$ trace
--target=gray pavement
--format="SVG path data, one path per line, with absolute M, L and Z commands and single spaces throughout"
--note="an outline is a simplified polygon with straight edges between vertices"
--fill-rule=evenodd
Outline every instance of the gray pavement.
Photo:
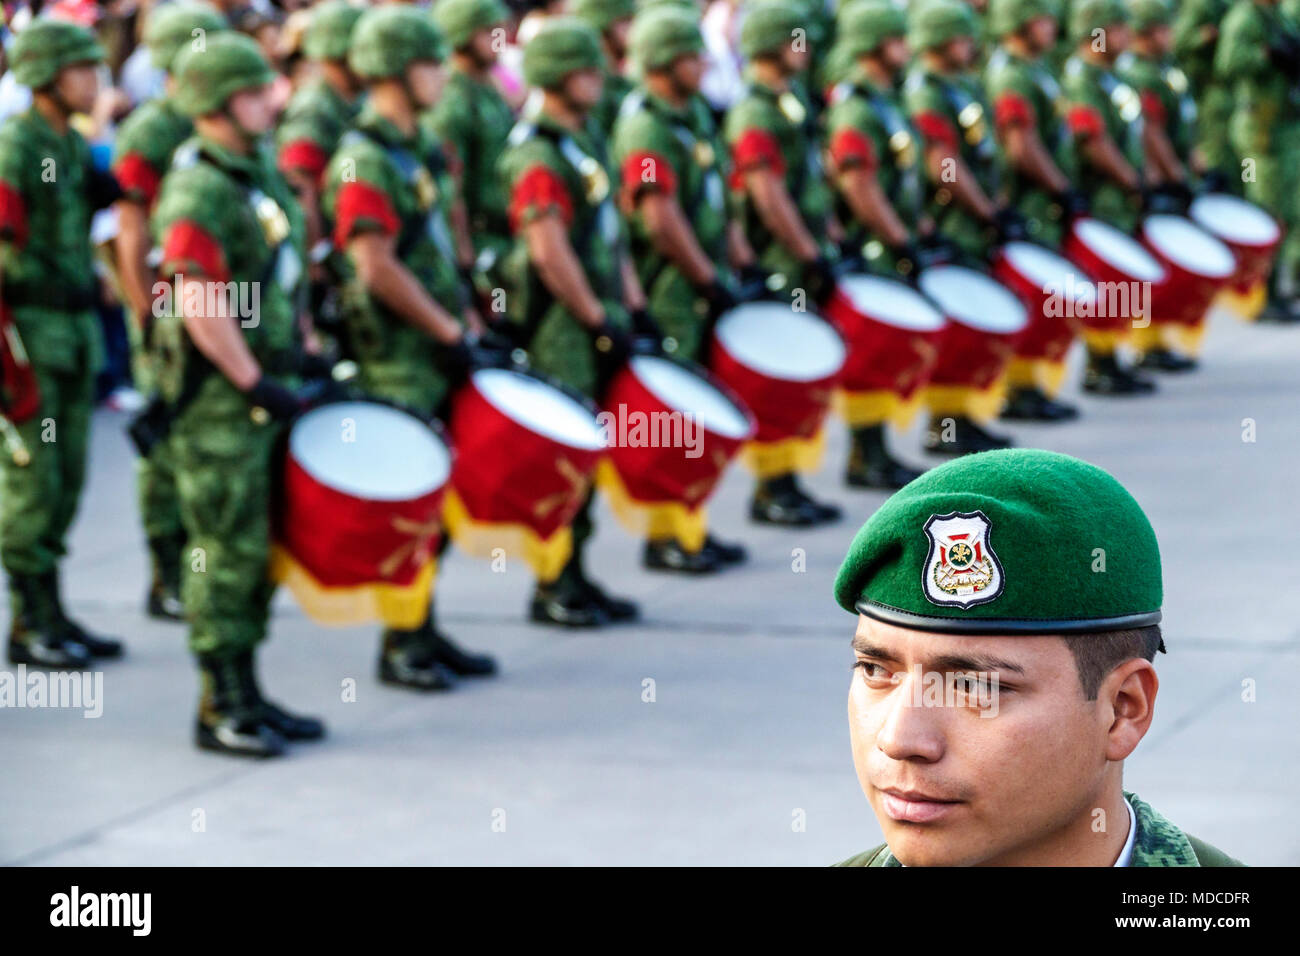
M 495 681 L 465 682 L 451 695 L 419 696 L 380 686 L 372 677 L 377 638 L 371 628 L 322 630 L 281 593 L 262 661 L 263 683 L 279 700 L 327 718 L 331 736 L 280 761 L 249 763 L 196 752 L 190 741 L 196 682 L 180 628 L 147 620 L 141 612 L 146 570 L 135 508 L 132 461 L 119 414 L 103 412 L 96 419 L 92 472 L 65 575 L 74 610 L 86 621 L 129 640 L 129 657 L 104 667 L 104 710 L 98 720 L 64 709 L 0 709 L 0 863 L 52 865 L 167 864 L 827 864 L 879 842 L 879 830 L 853 775 L 845 716 L 853 620 L 830 601 L 830 582 L 850 536 L 883 497 L 841 488 L 844 436 L 836 427 L 815 490 L 847 505 L 849 517 L 840 527 L 786 533 L 750 527 L 743 518 L 749 479 L 733 469 L 711 509 L 718 533 L 750 544 L 752 564 L 713 579 L 685 580 L 642 572 L 638 547 L 603 510 L 592 563 L 605 581 L 644 603 L 644 624 L 590 635 L 560 633 L 522 623 L 530 576 L 520 563 L 494 574 L 487 564 L 452 554 L 439 586 L 441 621 L 464 644 L 499 654 L 505 670 Z M 1147 510 L 1159 535 L 1164 562 L 1167 654 L 1156 659 L 1161 681 L 1155 725 L 1126 766 L 1126 785 L 1186 829 L 1252 864 L 1300 864 L 1300 701 L 1299 544 L 1295 527 L 1300 486 L 1300 329 L 1249 327 L 1220 312 L 1214 317 L 1201 372 L 1163 380 L 1160 396 L 1136 401 L 1080 399 L 1086 417 L 1075 425 L 1009 427 L 1020 443 L 1076 454 L 1114 472 Z M 899 450 L 921 461 L 916 429 L 899 442 Z M 795 547 L 806 552 L 806 571 L 791 570 Z M 1242 442 L 1244 418 L 1255 422 L 1256 441 Z M 342 700 L 347 680 L 355 680 L 355 701 Z M 1242 701 L 1246 680 L 1254 681 L 1255 701 Z M 646 680 L 654 681 L 654 702 L 642 700 Z M 1076 367 L 1065 396 L 1078 398 Z

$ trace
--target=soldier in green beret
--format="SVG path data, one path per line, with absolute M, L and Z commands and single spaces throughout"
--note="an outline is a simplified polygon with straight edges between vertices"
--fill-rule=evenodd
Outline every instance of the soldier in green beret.
M 1093 465 L 1058 453 L 1036 450 L 1007 450 L 969 456 L 933 469 L 890 498 L 859 530 L 834 581 L 835 602 L 857 618 L 848 709 L 853 756 L 859 782 L 884 832 L 886 843 L 843 862 L 842 866 L 1240 866 L 1239 862 L 1181 830 L 1123 786 L 1124 762 L 1151 728 L 1159 683 L 1152 660 L 1164 647 L 1160 629 L 1162 590 L 1160 555 L 1155 533 L 1139 505 L 1113 477 Z
M 1181 0 L 1174 5 L 1173 36 L 1174 59 L 1186 75 L 1197 106 L 1198 119 L 1195 142 L 1204 174 L 1204 187 L 1212 191 L 1241 192 L 1240 164 L 1227 135 L 1233 107 L 1231 91 L 1215 80 L 1214 61 L 1222 23 L 1231 5 L 1231 0 Z
M 748 62 L 745 94 L 728 110 L 722 130 L 732 155 L 731 190 L 738 219 L 763 269 L 770 273 L 769 285 L 798 300 L 808 297 L 814 306 L 832 292 L 835 280 L 829 244 L 823 247 L 830 220 L 831 199 L 818 151 L 818 136 L 807 102 L 796 92 L 795 79 L 807 68 L 806 17 L 799 6 L 779 0 L 766 0 L 750 8 L 741 27 L 740 50 Z M 750 516 L 755 522 L 803 527 L 839 520 L 840 508 L 816 501 L 799 486 L 794 470 L 761 476 L 751 501 Z
M 264 142 L 275 121 L 269 86 L 275 77 L 253 40 L 231 31 L 209 36 L 203 46 L 184 49 L 174 63 L 174 106 L 195 123 L 196 135 L 178 148 L 160 190 L 150 225 L 161 249 L 160 280 L 181 290 L 170 310 L 158 310 L 151 342 L 159 392 L 170 407 L 172 424 L 169 436 L 187 548 L 181 590 L 190 625 L 189 646 L 198 659 L 201 681 L 196 731 L 197 746 L 228 754 L 263 757 L 282 754 L 287 740 L 312 740 L 324 735 L 321 721 L 292 714 L 261 696 L 255 675 L 254 650 L 266 637 L 273 586 L 269 578 L 273 452 L 301 404 L 294 390 L 303 368 L 299 320 L 305 254 L 301 212 Z
M 1300 27 L 1278 7 L 1277 0 L 1236 0 L 1224 20 L 1216 52 L 1214 70 L 1217 83 L 1231 92 L 1233 107 L 1227 136 L 1241 161 L 1245 198 L 1261 205 L 1286 225 L 1286 234 L 1274 267 L 1269 301 L 1259 320 L 1291 323 L 1300 321 L 1300 171 L 1294 158 L 1300 154 Z
M 622 101 L 633 87 L 632 80 L 625 75 L 625 60 L 628 50 L 628 40 L 633 18 L 636 12 L 635 0 L 571 0 L 568 10 L 574 16 L 589 24 L 599 34 L 606 65 L 601 101 L 592 113 L 595 123 L 606 136 L 610 135 Z
M 114 201 L 120 192 L 113 177 L 94 171 L 87 142 L 68 124 L 72 114 L 89 112 L 97 96 L 97 68 L 104 51 L 89 30 L 61 21 L 36 19 L 16 37 L 8 57 L 15 81 L 32 89 L 32 106 L 0 125 L 0 302 L 23 341 L 38 388 L 39 408 L 28 420 L 6 424 L 27 452 L 5 454 L 0 469 L 0 559 L 9 578 L 11 618 L 8 652 L 10 662 L 55 668 L 89 667 L 93 658 L 120 656 L 121 642 L 93 635 L 67 616 L 60 597 L 59 568 L 84 481 L 95 378 L 104 350 L 93 306 L 97 298 L 90 237 L 91 214 Z
M 474 256 L 469 277 L 481 299 L 490 299 L 492 290 L 502 285 L 500 270 L 510 246 L 505 194 L 495 170 L 514 121 L 514 114 L 490 76 L 501 48 L 508 12 L 500 0 L 442 0 L 434 9 L 434 17 L 452 50 L 447 84 L 435 107 L 421 117 L 426 130 L 438 136 L 455 158 L 460 171 L 460 189 Z
M 1074 0 L 1069 31 L 1076 50 L 1064 66 L 1063 85 L 1068 103 L 1067 121 L 1078 163 L 1080 188 L 1088 198 L 1091 214 L 1128 233 L 1134 232 L 1142 211 L 1145 191 L 1142 106 L 1139 94 L 1119 77 L 1114 64 L 1131 40 L 1128 13 L 1121 0 Z M 1107 395 L 1134 395 L 1154 392 L 1155 383 L 1122 364 L 1117 352 L 1120 337 L 1109 331 L 1084 330 L 1083 335 L 1089 357 L 1082 386 L 1086 392 Z
M 549 18 L 524 50 L 525 81 L 541 93 L 539 108 L 515 126 L 497 168 L 508 197 L 508 212 L 515 243 L 508 261 L 507 315 L 537 369 L 594 399 L 630 355 L 634 311 L 645 331 L 656 334 L 644 314 L 644 298 L 627 250 L 627 238 L 617 210 L 603 136 L 589 117 L 601 99 L 603 58 L 598 34 L 582 20 L 572 17 Z M 529 612 L 534 621 L 573 627 L 595 627 L 639 616 L 635 603 L 609 595 L 588 578 L 583 554 L 593 532 L 590 490 L 572 526 L 573 554 L 554 581 L 538 581 Z
M 728 216 L 725 185 L 725 155 L 712 114 L 698 93 L 704 70 L 704 43 L 696 17 L 679 6 L 662 5 L 637 14 L 630 37 L 630 51 L 643 82 L 624 98 L 612 139 L 612 156 L 629 222 L 631 254 L 652 315 L 665 336 L 665 347 L 674 355 L 704 364 L 714 321 L 736 304 L 734 278 L 729 267 L 729 253 L 743 247 L 743 256 L 753 259 L 742 234 Z M 656 570 L 707 573 L 745 561 L 744 549 L 707 535 L 701 548 L 692 552 L 674 538 L 647 540 L 642 564 Z
M 179 2 L 152 9 L 143 34 L 153 67 L 167 71 L 163 95 L 138 106 L 124 121 L 115 140 L 112 168 L 124 195 L 116 204 L 119 226 L 115 244 L 116 270 L 129 314 L 127 328 L 132 350 L 134 386 L 143 394 L 149 394 L 153 387 L 146 336 L 151 321 L 153 270 L 147 262 L 153 245 L 149 229 L 149 216 L 175 149 L 194 133 L 192 121 L 174 106 L 175 82 L 169 71 L 180 49 L 206 42 L 207 36 L 226 29 L 226 21 L 213 7 L 203 3 Z M 184 541 L 171 456 L 166 442 L 159 442 L 137 461 L 137 488 L 139 507 L 151 558 L 151 581 L 146 602 L 147 613 L 154 618 L 184 620 L 179 588 Z
M 402 405 L 427 419 L 432 418 L 471 366 L 470 341 L 462 327 L 462 316 L 472 326 L 479 323 L 471 308 L 471 290 L 460 272 L 450 216 L 455 189 L 439 142 L 421 126 L 417 117 L 437 101 L 445 81 L 446 46 L 433 20 L 423 11 L 400 4 L 368 9 L 355 25 L 348 54 L 350 69 L 366 87 L 365 105 L 351 128 L 345 132 L 325 172 L 324 208 L 333 228 L 333 244 L 342 261 L 336 270 L 343 275 L 343 338 L 346 354 L 357 363 L 357 385 L 367 393 Z M 382 682 L 418 690 L 444 690 L 454 685 L 454 676 L 490 675 L 496 668 L 491 657 L 464 652 L 436 628 L 432 594 L 424 622 L 411 629 L 387 628 L 382 635 L 377 674 Z

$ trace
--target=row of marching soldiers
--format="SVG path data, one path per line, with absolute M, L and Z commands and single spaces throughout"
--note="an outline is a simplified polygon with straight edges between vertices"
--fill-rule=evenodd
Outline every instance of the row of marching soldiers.
M 490 80 L 508 13 L 498 0 L 439 0 L 432 13 L 402 4 L 360 8 L 338 0 L 317 5 L 302 44 L 319 69 L 278 118 L 268 91 L 274 75 L 257 48 L 203 4 L 180 2 L 155 8 L 144 35 L 156 63 L 169 71 L 166 95 L 137 109 L 119 134 L 111 180 L 95 175 L 69 117 L 93 100 L 98 44 L 80 27 L 39 19 L 18 36 L 11 56 L 17 80 L 33 88 L 33 108 L 0 129 L 0 239 L 4 241 L 3 320 L 26 341 L 31 383 L 6 371 L 5 441 L 24 452 L 5 459 L 2 552 L 11 587 L 10 661 L 69 669 L 121 654 L 121 643 L 92 634 L 64 613 L 56 572 L 81 489 L 97 343 L 86 299 L 91 211 L 113 203 L 120 213 L 116 268 L 155 401 L 131 428 L 140 450 L 140 505 L 155 569 L 149 612 L 187 621 L 202 680 L 195 736 L 201 748 L 263 756 L 324 734 L 321 721 L 289 712 L 261 695 L 253 655 L 267 631 L 271 593 L 273 474 L 285 432 L 312 399 L 334 394 L 341 356 L 356 367 L 350 388 L 433 419 L 473 373 L 525 352 L 530 369 L 596 401 L 645 344 L 706 364 L 715 326 L 754 290 L 821 308 L 852 268 L 911 279 L 928 263 L 985 260 L 995 243 L 1024 236 L 1055 245 L 1070 215 L 1090 210 L 1129 230 L 1144 204 L 1185 202 L 1197 184 L 1185 135 L 1129 136 L 1135 120 L 1112 93 L 1129 10 L 1114 0 L 1075 0 L 1069 35 L 1080 42 L 1064 69 L 1074 108 L 1059 114 L 1048 64 L 1056 41 L 1057 14 L 1044 0 L 994 0 L 988 18 L 1000 41 L 988 64 L 997 110 L 984 111 L 975 69 L 977 25 L 967 5 L 948 0 L 913 5 L 910 22 L 886 0 L 852 0 L 833 22 L 791 0 L 747 2 L 740 34 L 747 89 L 720 122 L 698 92 L 705 66 L 698 8 L 690 2 L 573 1 L 572 16 L 550 17 L 524 47 L 523 70 L 532 94 L 519 119 Z M 529 610 L 533 621 L 583 628 L 637 618 L 638 607 L 593 583 L 582 561 L 592 530 L 589 486 L 566 529 L 564 561 L 539 579 Z M 461 650 L 436 627 L 428 575 L 417 621 L 382 633 L 378 676 L 393 685 L 434 691 L 497 669 L 491 657 Z M 889 454 L 885 428 L 916 396 L 880 394 L 853 406 L 849 486 L 896 488 L 917 474 Z M 767 457 L 749 507 L 755 522 L 804 527 L 837 520 L 839 508 L 810 497 L 795 475 L 810 457 L 794 452 Z M 998 383 L 1009 417 L 1064 421 L 1075 411 L 1053 398 L 1060 358 L 1014 363 Z M 950 388 L 926 438 L 929 450 L 953 455 L 1008 444 L 982 426 L 990 403 Z M 704 573 L 745 560 L 744 550 L 707 534 L 649 537 L 642 560 L 650 569 Z M 1152 386 L 1118 359 L 1115 332 L 1089 340 L 1085 388 L 1101 394 L 1138 394 Z M 1140 0 L 1137 54 L 1165 63 L 1158 37 L 1168 7 Z M 211 308 L 211 285 L 259 289 L 256 322 Z M 1189 364 L 1158 338 L 1140 343 L 1145 366 L 1173 370 Z M 179 286 L 172 309 L 155 309 L 157 280 Z M 57 184 L 39 175 L 48 156 L 57 157 Z M 59 441 L 41 441 L 42 423 L 58 422 Z

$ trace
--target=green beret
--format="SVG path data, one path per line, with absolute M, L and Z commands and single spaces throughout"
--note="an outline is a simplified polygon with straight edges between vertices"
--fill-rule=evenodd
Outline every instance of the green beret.
M 1053 0 L 990 0 L 988 15 L 988 26 L 991 34 L 998 37 L 1019 32 L 1032 20 L 1042 17 L 1058 17 L 1058 8 Z
M 477 31 L 503 24 L 510 15 L 501 0 L 439 0 L 433 11 L 434 18 L 453 50 L 466 46 Z
M 1128 9 L 1131 26 L 1138 31 L 1145 31 L 1157 26 L 1171 24 L 1173 17 L 1173 10 L 1168 0 L 1129 0 Z
M 523 71 L 527 85 L 548 89 L 558 87 L 569 74 L 580 70 L 604 67 L 604 57 L 597 32 L 583 20 L 571 16 L 549 17 L 525 47 L 523 57 Z
M 904 13 L 888 0 L 854 0 L 842 7 L 837 18 L 837 31 L 836 46 L 842 51 L 840 55 L 854 59 L 877 50 L 888 38 L 906 36 L 907 25 Z
M 9 62 L 16 82 L 34 89 L 40 89 L 53 82 L 63 68 L 81 63 L 97 62 L 104 59 L 104 50 L 89 29 L 65 21 L 37 18 L 17 35 L 9 52 Z
M 799 7 L 787 0 L 767 0 L 761 3 L 750 6 L 742 24 L 739 45 L 742 56 L 749 59 L 762 55 L 775 53 L 792 42 L 796 30 L 806 30 L 807 23 Z
M 188 47 L 181 50 L 176 59 L 173 71 L 177 88 L 172 98 L 175 106 L 182 114 L 193 117 L 206 115 L 222 109 L 233 95 L 243 90 L 263 86 L 271 82 L 276 75 L 267 63 L 257 43 L 242 33 L 224 31 L 208 38 L 203 48 Z
M 969 6 L 959 0 L 930 0 L 918 6 L 914 4 L 910 15 L 908 39 L 910 46 L 915 50 L 925 50 L 940 46 L 960 37 L 976 38 L 978 30 L 974 16 Z
M 219 32 L 229 27 L 222 13 L 206 3 L 180 2 L 154 8 L 150 14 L 142 38 L 150 54 L 150 61 L 155 68 L 169 70 L 181 49 L 188 45 L 195 39 L 194 31 Z
M 1077 43 L 1089 39 L 1095 29 L 1102 29 L 1115 24 L 1123 24 L 1128 22 L 1128 14 L 1122 0 L 1073 0 L 1070 22 L 1070 35 L 1073 41 Z
M 584 21 L 601 33 L 619 21 L 634 16 L 636 12 L 636 0 L 570 0 L 567 9 L 567 13 Z
M 411 63 L 421 61 L 443 61 L 447 53 L 445 42 L 434 21 L 426 12 L 411 6 L 393 4 L 371 8 L 365 11 L 354 28 L 348 58 L 349 67 L 357 76 L 366 79 L 384 79 L 402 75 Z
M 1128 629 L 1159 623 L 1162 598 L 1161 567 L 1156 535 L 1138 503 L 1111 475 L 1089 463 L 1058 453 L 1027 448 L 973 454 L 932 469 L 890 497 L 857 533 L 833 585 L 836 600 L 844 609 L 906 628 L 944 633 L 1045 634 Z
M 310 20 L 304 32 L 302 44 L 304 56 L 312 60 L 343 60 L 347 58 L 352 31 L 364 11 L 346 0 L 328 0 L 313 8 Z
M 638 13 L 631 31 L 629 46 L 633 58 L 641 69 L 656 69 L 669 66 L 680 56 L 700 52 L 705 48 L 697 18 L 679 6 L 661 5 Z

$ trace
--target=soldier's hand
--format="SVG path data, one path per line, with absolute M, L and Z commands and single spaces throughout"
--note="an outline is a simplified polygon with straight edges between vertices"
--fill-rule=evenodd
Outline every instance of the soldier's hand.
M 829 299 L 836 287 L 838 279 L 834 265 L 824 256 L 819 256 L 804 266 L 804 280 L 807 291 L 813 302 L 819 305 Z
M 1056 201 L 1064 212 L 1066 220 L 1086 215 L 1090 212 L 1090 203 L 1086 194 L 1073 188 L 1068 188 L 1055 196 Z
M 658 345 L 663 341 L 663 332 L 650 314 L 646 308 L 638 308 L 629 311 L 633 331 L 638 338 L 649 340 Z
M 1028 235 L 1027 225 L 1023 217 L 1013 207 L 1002 207 L 996 212 L 994 223 L 999 242 L 1003 244 L 1011 242 L 1024 240 Z
M 736 307 L 739 303 L 736 291 L 725 281 L 721 275 L 717 275 L 714 279 L 700 290 L 702 296 L 708 304 L 708 319 L 711 325 L 722 315 Z
M 304 404 L 298 395 L 276 380 L 263 375 L 246 393 L 250 405 L 264 410 L 273 419 L 279 421 L 290 421 L 304 409 Z

